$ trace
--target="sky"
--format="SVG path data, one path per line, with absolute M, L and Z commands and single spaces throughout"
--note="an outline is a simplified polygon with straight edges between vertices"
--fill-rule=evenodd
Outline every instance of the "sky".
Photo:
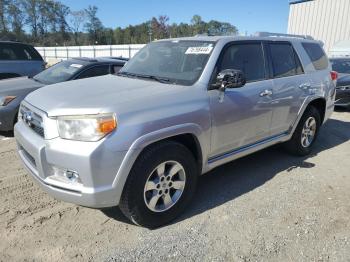
M 259 31 L 264 31 L 280 33 L 286 33 L 287 31 L 289 8 L 288 0 L 202 0 L 198 1 L 192 0 L 132 0 L 128 1 L 112 0 L 62 0 L 60 1 L 70 7 L 72 11 L 83 9 L 91 5 L 95 5 L 99 8 L 98 15 L 105 27 L 115 28 L 119 26 L 124 27 L 141 23 L 159 15 L 167 15 L 170 19 L 170 23 L 190 22 L 193 15 L 197 14 L 201 16 L 204 21 L 215 20 L 225 22 L 229 22 L 237 27 L 241 34 L 252 34 Z

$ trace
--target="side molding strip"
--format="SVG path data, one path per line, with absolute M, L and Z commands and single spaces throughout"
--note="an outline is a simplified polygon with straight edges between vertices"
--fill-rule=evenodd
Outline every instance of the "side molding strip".
M 256 143 L 250 144 L 234 150 L 212 157 L 208 159 L 208 164 L 211 164 L 215 162 L 232 156 L 253 148 L 271 142 L 275 140 L 278 140 L 283 137 L 288 136 L 289 132 L 285 132 L 280 134 L 267 138 Z

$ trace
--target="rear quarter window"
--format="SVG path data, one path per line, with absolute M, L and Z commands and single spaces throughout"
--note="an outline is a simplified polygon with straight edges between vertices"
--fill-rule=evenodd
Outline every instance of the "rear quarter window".
M 302 45 L 308 55 L 314 66 L 316 70 L 323 70 L 328 68 L 329 63 L 327 58 L 323 50 L 319 44 L 315 43 L 302 43 Z

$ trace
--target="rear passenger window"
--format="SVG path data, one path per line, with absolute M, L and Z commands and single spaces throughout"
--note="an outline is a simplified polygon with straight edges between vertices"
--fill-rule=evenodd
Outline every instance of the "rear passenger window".
M 41 56 L 39 55 L 35 49 L 28 46 L 15 43 L 1 43 L 0 46 L 0 60 L 42 60 Z
M 328 68 L 328 60 L 323 50 L 319 44 L 313 43 L 302 43 L 302 45 L 307 53 L 314 66 L 316 70 L 323 70 Z
M 243 71 L 248 82 L 256 81 L 265 79 L 265 64 L 264 55 L 261 43 L 253 43 L 251 44 L 235 44 L 229 47 L 225 52 L 222 58 L 221 64 L 219 68 L 220 70 L 229 69 L 235 69 Z
M 273 70 L 273 74 L 274 78 L 278 78 L 292 76 L 297 75 L 303 73 L 300 61 L 296 55 L 293 48 L 290 44 L 286 43 L 269 43 Z

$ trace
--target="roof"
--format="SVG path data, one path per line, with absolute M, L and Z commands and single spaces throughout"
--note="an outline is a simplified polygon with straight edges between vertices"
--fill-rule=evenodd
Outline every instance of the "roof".
M 221 40 L 238 41 L 248 41 L 257 40 L 264 41 L 262 40 L 269 41 L 273 40 L 282 41 L 291 41 L 289 42 L 298 41 L 312 41 L 314 42 L 316 40 L 311 40 L 291 35 L 289 37 L 288 35 L 282 36 L 229 36 L 207 36 L 199 35 L 201 36 L 187 37 L 177 38 L 158 40 L 159 41 L 202 41 L 213 42 L 217 42 Z
M 315 1 L 313 0 L 291 0 L 289 3 L 290 5 L 302 3 L 306 2 Z
M 10 41 L 4 40 L 0 40 L 0 43 L 15 44 L 25 45 L 28 46 L 32 46 L 32 45 L 16 41 Z
M 83 61 L 89 63 L 103 63 L 103 62 L 107 63 L 124 64 L 126 61 L 127 60 L 122 58 L 120 59 L 113 57 L 101 57 L 93 58 L 81 57 L 77 57 L 75 58 L 71 58 L 72 60 L 76 60 Z

